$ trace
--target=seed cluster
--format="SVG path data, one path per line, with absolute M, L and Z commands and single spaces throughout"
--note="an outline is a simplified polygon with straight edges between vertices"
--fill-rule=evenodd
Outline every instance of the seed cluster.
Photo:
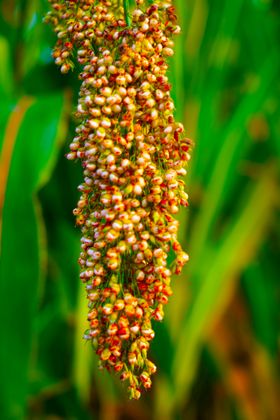
M 84 182 L 78 187 L 81 195 L 74 213 L 82 232 L 82 249 L 79 260 L 81 271 L 80 277 L 85 284 L 89 305 L 89 327 L 84 337 L 91 341 L 99 357 L 101 366 L 120 373 L 120 378 L 129 382 L 129 391 L 132 398 L 140 398 L 142 388 L 151 388 L 151 376 L 157 368 L 147 357 L 150 342 L 154 336 L 151 320 L 161 321 L 163 317 L 163 306 L 171 295 L 170 280 L 172 272 L 179 274 L 188 257 L 183 251 L 177 239 L 178 222 L 173 218 L 181 205 L 186 206 L 188 197 L 184 190 L 184 182 L 180 177 L 186 174 L 184 167 L 189 159 L 190 140 L 183 137 L 183 125 L 174 121 L 173 112 L 174 108 L 167 76 L 167 58 L 173 54 L 173 43 L 171 36 L 180 32 L 171 1 L 157 1 L 146 7 L 143 0 L 138 0 L 131 16 L 108 0 L 51 1 L 52 9 L 45 19 L 54 25 L 58 40 L 53 55 L 62 72 L 66 74 L 73 66 L 72 58 L 74 50 L 81 68 L 80 77 L 82 81 L 76 115 L 79 123 L 67 157 L 71 160 L 80 159 L 84 170 Z M 167 268 L 167 256 L 174 260 Z

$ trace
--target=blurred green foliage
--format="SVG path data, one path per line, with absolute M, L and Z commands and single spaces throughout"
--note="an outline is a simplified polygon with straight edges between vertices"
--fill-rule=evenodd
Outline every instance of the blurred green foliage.
M 0 418 L 4 420 L 37 419 L 102 419 L 275 420 L 280 418 L 279 391 L 279 277 L 280 226 L 279 222 L 280 86 L 280 2 L 271 0 L 176 0 L 182 32 L 176 43 L 176 53 L 169 67 L 178 120 L 184 120 L 188 135 L 196 142 L 187 180 L 191 206 L 180 214 L 180 239 L 192 258 L 181 276 L 173 281 L 174 294 L 166 313 L 165 322 L 157 327 L 151 354 L 159 368 L 152 390 L 138 402 L 129 402 L 119 381 L 96 369 L 95 355 L 81 338 L 86 325 L 87 304 L 78 274 L 79 233 L 71 213 L 78 196 L 76 188 L 81 179 L 81 169 L 63 158 L 75 127 L 70 115 L 75 105 L 79 84 L 76 74 L 62 77 L 52 61 L 51 50 L 55 39 L 51 29 L 41 22 L 48 7 L 47 0 L 1 0 L 0 5 L 0 204 L 1 218 L 0 303 Z

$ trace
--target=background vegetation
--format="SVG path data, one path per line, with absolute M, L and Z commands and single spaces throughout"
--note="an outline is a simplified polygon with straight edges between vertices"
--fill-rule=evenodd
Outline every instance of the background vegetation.
M 177 5 L 183 33 L 177 42 L 176 55 L 169 68 L 178 119 L 184 120 L 188 135 L 197 142 L 187 180 L 191 201 L 190 209 L 180 214 L 180 239 L 192 258 L 181 276 L 173 281 L 174 294 L 166 313 L 165 322 L 157 327 L 151 354 L 159 368 L 152 390 L 138 402 L 129 402 L 119 381 L 97 370 L 95 355 L 81 338 L 86 325 L 86 300 L 78 277 L 79 229 L 75 228 L 72 214 L 78 195 L 76 188 L 81 179 L 81 168 L 64 158 L 75 127 L 70 115 L 76 102 L 78 86 L 77 74 L 62 77 L 50 58 L 55 35 L 41 21 L 48 7 L 46 0 L 1 0 L 0 5 L 0 209 L 1 213 L 0 314 L 0 416 L 1 420 L 36 419 L 105 419 L 269 420 L 280 419 L 279 340 L 279 253 L 280 249 L 279 198 L 280 109 L 279 105 L 280 83 L 280 3 L 276 0 L 178 0 Z

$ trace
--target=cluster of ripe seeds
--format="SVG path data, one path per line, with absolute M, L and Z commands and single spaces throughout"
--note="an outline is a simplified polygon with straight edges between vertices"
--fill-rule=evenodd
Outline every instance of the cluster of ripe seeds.
M 178 223 L 174 217 L 180 205 L 187 206 L 187 196 L 182 178 L 186 173 L 184 167 L 189 159 L 190 140 L 183 137 L 183 125 L 174 121 L 173 112 L 174 108 L 167 76 L 167 58 L 173 54 L 172 35 L 179 33 L 174 8 L 169 1 L 158 0 L 146 7 L 143 0 L 138 0 L 130 18 L 112 2 L 105 0 L 83 0 L 55 1 L 51 0 L 52 10 L 45 19 L 54 25 L 58 40 L 53 55 L 62 72 L 66 74 L 73 66 L 72 58 L 74 51 L 81 66 L 81 86 L 76 115 L 79 123 L 67 157 L 71 160 L 80 159 L 84 170 L 84 182 L 78 187 L 81 195 L 74 213 L 82 232 L 82 248 L 79 260 L 81 271 L 80 276 L 86 287 L 89 304 L 89 327 L 84 337 L 92 342 L 100 360 L 100 365 L 111 371 L 119 372 L 122 380 L 128 380 L 130 396 L 136 399 L 140 397 L 142 388 L 151 388 L 151 376 L 157 368 L 147 357 L 150 342 L 154 336 L 151 320 L 161 321 L 163 317 L 163 306 L 171 295 L 170 280 L 172 273 L 179 274 L 188 257 L 183 251 L 177 239 Z M 167 255 L 173 255 L 173 263 L 167 268 Z

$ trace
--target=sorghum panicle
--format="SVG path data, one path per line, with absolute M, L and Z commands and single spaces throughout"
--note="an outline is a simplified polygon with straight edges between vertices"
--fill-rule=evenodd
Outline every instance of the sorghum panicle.
M 52 55 L 64 74 L 74 66 L 72 60 L 74 52 L 81 67 L 80 77 L 81 81 L 80 95 L 76 113 L 79 123 L 67 157 L 71 160 L 80 159 L 84 170 L 84 182 L 78 187 L 81 195 L 74 213 L 82 232 L 80 259 L 81 272 L 80 276 L 86 287 L 89 311 L 88 315 L 89 327 L 84 337 L 92 342 L 100 361 L 100 366 L 120 373 L 121 380 L 128 380 L 130 396 L 136 399 L 140 397 L 142 388 L 151 388 L 151 376 L 157 368 L 147 357 L 150 342 L 154 337 L 151 320 L 161 321 L 164 315 L 163 308 L 172 293 L 169 281 L 173 272 L 179 274 L 188 257 L 183 251 L 177 239 L 178 223 L 174 217 L 180 205 L 187 206 L 187 196 L 182 178 L 186 173 L 184 167 L 189 159 L 190 140 L 185 138 L 182 124 L 175 122 L 173 114 L 174 105 L 170 95 L 170 86 L 166 74 L 168 66 L 167 60 L 173 53 L 172 35 L 180 32 L 171 2 L 158 0 L 146 6 L 144 1 L 138 0 L 130 17 L 112 1 L 102 0 L 81 0 L 57 1 L 51 0 L 52 10 L 45 19 L 54 25 L 58 40 Z M 172 248 L 176 257 L 169 269 L 167 266 L 167 257 Z

